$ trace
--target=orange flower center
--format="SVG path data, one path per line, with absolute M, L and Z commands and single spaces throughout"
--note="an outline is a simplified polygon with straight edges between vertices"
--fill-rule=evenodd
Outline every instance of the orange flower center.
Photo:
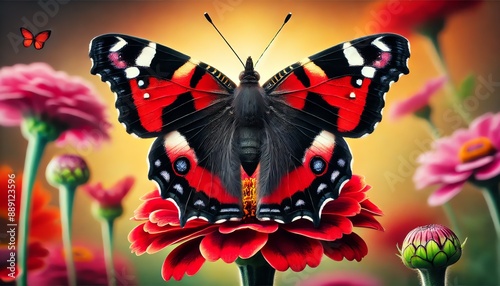
M 73 258 L 75 262 L 85 262 L 92 261 L 94 257 L 91 251 L 88 249 L 84 247 L 80 246 L 73 246 L 72 251 L 73 249 Z M 65 252 L 66 251 L 62 250 L 63 257 L 65 256 Z
M 464 143 L 461 147 L 459 151 L 459 158 L 462 163 L 473 161 L 486 156 L 494 154 L 496 150 L 492 143 L 488 138 L 484 137 L 479 137 L 470 140 Z
M 243 219 L 251 218 L 256 216 L 256 207 L 257 203 L 256 194 L 256 179 L 254 178 L 245 178 L 242 183 L 243 205 L 244 217 Z

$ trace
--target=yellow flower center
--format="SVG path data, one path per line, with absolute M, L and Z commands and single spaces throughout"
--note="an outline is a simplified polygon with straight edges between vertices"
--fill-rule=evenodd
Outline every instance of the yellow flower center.
M 244 216 L 243 219 L 254 217 L 256 216 L 256 207 L 257 203 L 256 196 L 256 179 L 254 178 L 245 178 L 242 183 L 243 205 Z
M 461 147 L 459 151 L 459 158 L 462 163 L 473 161 L 486 156 L 494 154 L 496 152 L 495 148 L 489 138 L 483 137 L 479 137 L 470 140 L 464 143 Z
M 81 246 L 73 246 L 72 250 L 73 252 L 73 258 L 75 262 L 85 262 L 92 261 L 94 257 L 92 253 L 88 248 Z M 65 257 L 65 251 L 63 250 L 62 249 L 63 257 Z

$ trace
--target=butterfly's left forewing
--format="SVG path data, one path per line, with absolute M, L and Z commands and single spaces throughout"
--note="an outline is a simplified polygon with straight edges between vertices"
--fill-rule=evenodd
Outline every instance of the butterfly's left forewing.
M 235 84 L 216 69 L 203 63 L 193 60 L 188 56 L 153 42 L 125 35 L 110 34 L 97 37 L 91 41 L 90 56 L 93 61 L 91 73 L 100 75 L 102 80 L 109 83 L 112 91 L 116 94 L 116 107 L 119 112 L 119 121 L 125 125 L 127 132 L 135 134 L 140 137 L 158 137 L 152 145 L 149 155 L 149 178 L 158 183 L 162 198 L 173 200 L 179 209 L 181 225 L 193 218 L 199 217 L 212 222 L 222 220 L 242 218 L 240 168 L 232 139 L 234 125 L 228 113 Z
M 358 39 L 335 46 L 296 63 L 282 70 L 263 85 L 269 96 L 270 110 L 268 133 L 274 133 L 267 137 L 275 138 L 273 144 L 269 144 L 262 157 L 261 169 L 273 170 L 268 177 L 261 176 L 257 217 L 288 222 L 301 218 L 308 218 L 318 226 L 322 208 L 329 200 L 337 198 L 342 187 L 351 178 L 351 154 L 348 146 L 342 137 L 358 137 L 371 133 L 382 117 L 381 112 L 385 104 L 384 97 L 392 82 L 397 81 L 401 75 L 408 73 L 407 61 L 410 55 L 408 41 L 399 35 L 391 34 L 379 34 Z M 279 132 L 275 130 L 287 130 Z
M 33 43 L 34 37 L 34 36 L 28 29 L 21 27 L 20 30 L 23 37 L 23 45 L 24 47 L 28 47 Z

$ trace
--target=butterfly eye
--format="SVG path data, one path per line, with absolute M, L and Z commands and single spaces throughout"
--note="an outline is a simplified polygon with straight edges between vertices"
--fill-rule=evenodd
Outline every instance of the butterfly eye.
M 323 175 L 326 170 L 326 161 L 322 158 L 318 156 L 316 156 L 311 159 L 310 164 L 311 171 L 316 175 L 318 176 Z
M 174 170 L 178 175 L 185 175 L 189 172 L 190 168 L 190 164 L 189 160 L 185 157 L 180 157 L 176 159 L 173 164 Z

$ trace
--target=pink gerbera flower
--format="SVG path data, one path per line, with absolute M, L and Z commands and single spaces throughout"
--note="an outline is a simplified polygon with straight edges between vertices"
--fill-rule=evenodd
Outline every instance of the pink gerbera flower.
M 227 263 L 234 263 L 238 258 L 247 259 L 261 257 L 274 269 L 280 271 L 288 270 L 301 271 L 307 266 L 316 267 L 320 264 L 323 254 L 336 262 L 344 259 L 360 261 L 368 252 L 367 245 L 360 236 L 353 232 L 353 226 L 365 227 L 382 230 L 381 226 L 374 216 L 381 215 L 380 209 L 367 199 L 366 193 L 370 188 L 360 176 L 354 176 L 343 188 L 339 197 L 325 206 L 323 210 L 320 225 L 316 228 L 311 221 L 301 219 L 288 224 L 282 224 L 272 221 L 259 221 L 253 216 L 246 217 L 240 221 L 228 221 L 218 224 L 212 224 L 200 219 L 189 220 L 184 227 L 180 226 L 178 210 L 172 202 L 161 198 L 157 191 L 150 192 L 143 197 L 144 202 L 135 212 L 134 219 L 143 222 L 130 232 L 129 237 L 132 251 L 139 255 L 145 253 L 155 253 L 171 245 L 177 244 L 176 248 L 166 257 L 162 269 L 162 275 L 165 280 L 173 279 L 180 280 L 184 274 L 194 275 L 206 261 L 216 261 L 220 259 Z M 255 187 L 255 182 L 245 180 L 243 184 L 244 192 Z
M 459 193 L 465 182 L 469 180 L 478 181 L 485 181 L 500 175 L 500 113 L 494 114 L 489 113 L 481 116 L 473 121 L 470 125 L 468 129 L 461 129 L 456 131 L 449 137 L 442 138 L 435 141 L 432 150 L 421 155 L 418 159 L 420 164 L 414 176 L 414 181 L 418 189 L 433 185 L 439 185 L 438 190 L 431 195 L 428 201 L 430 205 L 440 205 L 446 202 Z
M 447 76 L 442 76 L 429 80 L 423 87 L 423 88 L 411 96 L 403 100 L 394 103 L 389 111 L 389 118 L 394 119 L 392 120 L 398 119 L 404 116 L 418 112 L 429 106 L 429 102 L 433 95 L 444 85 L 447 80 Z
M 43 128 L 39 126 L 35 127 L 36 123 L 29 121 L 43 122 L 49 125 L 54 131 L 57 142 L 62 144 L 71 141 L 82 144 L 99 142 L 109 138 L 108 130 L 111 125 L 106 119 L 106 107 L 89 84 L 80 78 L 68 76 L 66 73 L 53 70 L 47 63 L 34 63 L 29 65 L 18 64 L 0 69 L 0 125 L 11 126 L 19 126 L 23 121 L 27 121 L 28 128 Z

